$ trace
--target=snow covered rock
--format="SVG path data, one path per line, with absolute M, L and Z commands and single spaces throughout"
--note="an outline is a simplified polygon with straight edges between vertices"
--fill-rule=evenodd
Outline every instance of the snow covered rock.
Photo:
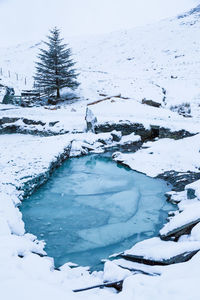
M 191 199 L 195 198 L 196 196 L 200 201 L 200 180 L 198 180 L 186 186 L 185 188 L 187 192 L 188 198 Z
M 143 264 L 154 265 L 168 265 L 187 261 L 197 253 L 200 249 L 200 242 L 183 242 L 163 241 L 158 238 L 153 238 L 138 243 L 129 250 L 125 251 L 121 256 L 125 259 L 135 262 L 138 262 Z
M 133 144 L 133 143 L 141 141 L 141 137 L 140 136 L 135 134 L 136 133 L 131 133 L 131 134 L 123 136 L 121 140 L 121 145 L 124 145 Z
M 114 131 L 111 132 L 112 138 L 113 136 L 113 141 L 118 142 L 120 141 L 122 137 L 122 133 L 119 131 L 114 130 Z
M 2 85 L 0 83 L 0 103 L 2 103 L 6 93 L 6 88 Z
M 132 274 L 131 272 L 122 268 L 118 266 L 114 263 L 110 261 L 106 261 L 104 266 L 103 281 L 106 282 L 113 282 L 123 280 L 129 276 L 133 275 Z
M 178 214 L 171 219 L 160 231 L 160 235 L 161 239 L 166 240 L 170 239 L 172 237 L 179 238 L 181 235 L 190 233 L 193 227 L 200 222 L 200 204 L 199 202 L 189 205 L 189 207 L 179 214 Z
M 158 108 L 161 106 L 161 103 L 151 100 L 147 100 L 145 97 L 142 101 L 142 104 L 144 104 Z
M 92 111 L 92 110 L 87 107 L 86 112 L 85 121 L 86 119 L 87 127 L 87 131 L 92 131 L 93 133 L 96 123 L 97 123 L 97 119 Z
M 75 140 L 73 141 L 72 142 L 70 152 L 70 157 L 75 157 L 88 154 L 88 150 L 85 148 L 83 148 L 83 143 L 81 141 Z

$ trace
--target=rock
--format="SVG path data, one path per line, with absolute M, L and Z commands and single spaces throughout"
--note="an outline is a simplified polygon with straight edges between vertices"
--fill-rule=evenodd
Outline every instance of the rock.
M 187 193 L 185 190 L 180 192 L 172 191 L 168 192 L 164 195 L 167 197 L 167 201 L 168 201 L 173 204 L 177 204 L 187 199 Z
M 102 144 L 105 145 L 112 145 L 113 140 L 113 136 L 109 133 L 101 133 L 103 134 L 98 134 L 97 136 L 97 140 L 96 140 L 97 142 Z
M 70 154 L 69 156 L 72 157 L 76 157 L 88 154 L 88 147 L 86 148 L 85 146 L 86 144 L 80 141 L 76 140 L 72 141 L 71 147 Z
M 161 103 L 151 100 L 147 100 L 145 97 L 142 101 L 142 104 L 144 104 L 155 107 L 159 108 L 161 105 Z
M 198 218 L 194 220 L 186 223 L 183 225 L 168 231 L 169 232 L 164 233 L 163 234 L 161 230 L 160 233 L 160 238 L 163 240 L 170 240 L 171 238 L 175 238 L 176 241 L 180 236 L 181 236 L 185 234 L 190 234 L 193 227 L 199 223 L 200 222 L 200 218 Z
M 162 138 L 169 138 L 177 140 L 187 137 L 190 137 L 195 135 L 194 133 L 190 133 L 190 132 L 183 129 L 178 131 L 172 131 L 169 129 L 168 128 L 160 127 L 159 130 L 159 137 Z
M 15 93 L 14 89 L 10 87 L 6 87 L 8 86 L 4 87 L 6 88 L 6 92 L 2 102 L 4 104 L 14 104 L 14 97 L 13 97 Z
M 120 152 L 114 152 L 112 155 L 112 159 L 115 161 L 119 162 L 123 162 L 122 155 L 122 153 Z
M 118 281 L 123 280 L 129 276 L 133 274 L 128 270 L 120 267 L 111 261 L 106 261 L 104 265 L 103 280 L 105 282 L 114 282 Z
M 118 142 L 120 141 L 122 137 L 122 133 L 119 131 L 117 131 L 115 130 L 111 132 L 111 136 L 113 137 L 113 141 Z
M 181 254 L 173 256 L 167 259 L 158 260 L 150 259 L 147 258 L 143 256 L 133 255 L 126 255 L 122 254 L 121 257 L 127 260 L 131 260 L 130 261 L 148 265 L 153 265 L 151 266 L 157 265 L 161 265 L 161 266 L 165 265 L 169 265 L 179 263 L 185 262 L 191 259 L 200 249 L 196 250 L 181 253 Z
M 22 121 L 27 125 L 39 125 L 43 126 L 47 123 L 45 123 L 41 121 L 37 121 L 29 119 L 23 118 Z
M 94 129 L 97 122 L 97 119 L 93 113 L 92 110 L 87 107 L 86 112 L 85 121 L 86 119 L 87 127 L 87 131 L 91 131 L 94 132 Z
M 200 222 L 200 202 L 198 201 L 191 204 L 184 210 L 179 213 L 178 213 L 166 224 L 164 226 L 160 231 L 160 238 L 163 240 L 168 240 L 174 237 L 177 241 L 180 236 L 185 234 L 189 234 L 194 226 Z
M 196 181 L 192 183 L 191 183 L 185 187 L 186 191 L 187 191 L 187 195 L 188 199 L 192 199 L 197 198 L 199 201 L 200 199 L 200 180 L 198 180 Z
M 172 131 L 168 128 L 160 127 L 156 125 L 152 125 L 151 124 L 150 129 L 146 129 L 143 124 L 139 123 L 131 123 L 131 122 L 127 120 L 128 121 L 120 121 L 117 123 L 113 123 L 107 122 L 100 124 L 98 124 L 96 120 L 92 126 L 91 123 L 92 122 L 88 123 L 88 128 L 92 127 L 93 129 L 95 133 L 111 132 L 114 131 L 121 132 L 123 136 L 132 134 L 133 133 L 140 136 L 141 136 L 142 142 L 151 140 L 157 137 L 162 138 L 168 138 L 177 139 L 175 140 L 181 139 L 185 137 L 189 137 L 194 135 L 196 135 L 185 130 L 176 131 Z
M 52 127 L 56 125 L 58 122 L 59 124 L 59 121 L 55 121 L 53 122 L 49 122 L 49 126 Z
M 200 173 L 190 172 L 191 171 L 185 172 L 177 172 L 173 170 L 171 171 L 167 171 L 162 174 L 158 175 L 157 178 L 159 178 L 163 179 L 167 181 L 171 184 L 173 185 L 173 190 L 176 191 L 183 191 L 185 188 L 185 186 L 191 183 L 200 179 Z
M 6 94 L 6 88 L 2 85 L 0 83 L 0 103 L 2 103 L 4 98 Z
M 9 124 L 14 123 L 20 119 L 21 118 L 8 117 L 4 117 L 0 119 L 0 125 Z
M 131 122 L 127 120 L 128 121 L 120 121 L 117 123 L 111 123 L 107 122 L 102 124 L 96 124 L 94 128 L 95 133 L 110 132 L 116 131 L 118 132 L 120 131 L 124 137 L 124 135 L 129 135 L 133 133 L 137 134 L 135 135 L 140 135 L 143 141 L 151 139 L 151 130 L 145 129 L 146 128 L 142 125 L 144 124 L 136 123 L 131 123 Z
M 180 242 L 168 241 L 164 241 L 157 237 L 149 239 L 145 240 L 138 243 L 130 249 L 125 251 L 124 253 L 120 254 L 120 257 L 134 262 L 150 265 L 168 265 L 177 263 L 181 263 L 187 261 L 197 253 L 200 249 L 200 241 L 184 241 Z
M 190 188 L 188 188 L 187 191 L 187 197 L 188 199 L 192 199 L 196 198 L 195 191 L 194 189 Z

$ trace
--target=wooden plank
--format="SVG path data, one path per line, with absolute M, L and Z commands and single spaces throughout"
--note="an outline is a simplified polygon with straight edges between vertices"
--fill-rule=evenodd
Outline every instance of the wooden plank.
M 117 94 L 119 95 L 109 96 L 108 96 L 102 99 L 100 99 L 86 105 L 89 106 L 94 105 L 101 102 L 112 99 L 113 98 L 117 98 L 125 100 L 131 99 L 127 97 L 122 97 L 121 94 Z
M 120 280 L 120 281 L 105 283 L 98 285 L 88 287 L 80 289 L 76 289 L 72 291 L 75 292 L 81 292 L 97 288 L 102 288 L 109 287 L 114 288 L 118 291 L 121 291 L 122 289 L 123 280 Z

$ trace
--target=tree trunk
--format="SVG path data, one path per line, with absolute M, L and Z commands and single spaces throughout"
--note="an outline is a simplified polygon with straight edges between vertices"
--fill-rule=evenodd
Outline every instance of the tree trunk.
M 60 98 L 60 90 L 61 89 L 57 88 L 57 98 Z

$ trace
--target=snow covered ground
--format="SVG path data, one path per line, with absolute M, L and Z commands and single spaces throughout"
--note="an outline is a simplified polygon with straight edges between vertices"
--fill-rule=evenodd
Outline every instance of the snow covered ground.
M 200 136 L 198 133 L 197 135 L 179 140 L 166 139 L 162 139 L 152 142 L 148 142 L 142 145 L 144 147 L 135 153 L 131 154 L 120 154 L 120 153 L 115 156 L 115 160 L 121 161 L 126 165 L 135 170 L 146 174 L 150 176 L 155 177 L 167 171 L 174 170 L 178 172 L 186 172 L 190 171 L 199 173 L 200 167 Z M 145 166 L 143 163 L 145 160 Z
M 52 258 L 44 257 L 43 243 L 38 241 L 33 235 L 25 233 L 21 215 L 17 207 L 24 196 L 23 188 L 31 189 L 45 181 L 55 166 L 60 164 L 68 155 L 72 156 L 86 154 L 90 151 L 103 151 L 102 139 L 108 146 L 115 145 L 111 133 L 98 135 L 91 133 L 85 133 L 86 126 L 85 119 L 86 104 L 102 98 L 102 94 L 113 96 L 120 95 L 131 99 L 121 99 L 115 97 L 90 107 L 99 124 L 127 121 L 142 124 L 146 129 L 151 125 L 161 126 L 175 131 L 183 129 L 196 135 L 179 140 L 161 139 L 145 143 L 139 151 L 127 154 L 115 153 L 114 159 L 127 165 L 133 169 L 153 177 L 171 170 L 184 174 L 189 171 L 198 173 L 200 169 L 200 91 L 199 52 L 200 6 L 192 12 L 181 17 L 163 21 L 147 27 L 118 32 L 85 40 L 73 39 L 70 42 L 77 60 L 81 84 L 79 91 L 80 102 L 62 106 L 57 111 L 44 108 L 23 108 L 0 105 L 0 118 L 20 118 L 16 122 L 25 129 L 23 119 L 39 121 L 45 124 L 32 127 L 41 126 L 40 131 L 51 131 L 55 136 L 46 137 L 16 134 L 0 136 L 0 289 L 2 299 L 19 299 L 85 299 L 165 299 L 199 299 L 200 257 L 199 251 L 187 262 L 166 266 L 149 266 L 119 259 L 105 262 L 104 272 L 95 272 L 91 274 L 84 268 L 71 268 L 65 264 L 60 271 L 54 269 Z M 200 216 L 199 201 L 200 181 L 186 186 L 184 191 L 171 194 L 178 204 L 178 210 L 161 231 L 160 234 L 166 234 L 193 221 L 197 221 L 190 233 L 186 233 L 174 241 L 163 241 L 158 237 L 141 243 L 124 253 L 144 256 L 153 259 L 164 259 L 185 252 L 200 250 L 200 229 L 199 222 Z M 32 86 L 33 62 L 39 46 L 37 42 L 6 49 L 0 48 L 0 65 L 3 74 L 1 83 L 15 88 L 16 94 Z M 117 294 L 114 289 L 96 289 L 76 294 L 71 290 L 117 280 L 124 280 L 122 293 Z M 185 118 L 168 109 L 173 105 L 178 105 L 186 102 L 191 104 L 191 118 Z M 144 98 L 162 103 L 162 108 L 150 107 L 141 103 Z M 141 138 L 134 135 L 122 138 L 122 144 L 131 141 L 137 142 Z M 188 199 L 187 190 L 194 190 L 194 197 Z M 156 276 L 148 276 L 140 271 L 152 273 Z M 136 269 L 141 272 L 132 271 Z
M 88 39 L 72 38 L 68 41 L 73 50 L 75 60 L 78 62 L 77 67 L 80 72 L 80 80 L 81 84 L 79 94 L 86 99 L 96 100 L 100 93 L 111 95 L 116 95 L 120 93 L 124 96 L 140 101 L 144 98 L 150 99 L 161 102 L 165 106 L 169 107 L 173 105 L 189 102 L 191 105 L 193 115 L 199 115 L 199 54 L 200 46 L 198 40 L 198 34 L 200 25 L 199 16 L 199 6 L 193 13 L 177 18 L 165 20 L 156 24 L 151 25 L 132 30 L 126 30 L 96 37 L 89 37 Z M 30 87 L 32 83 L 32 76 L 34 72 L 34 63 L 39 47 L 41 47 L 40 41 L 23 44 L 13 48 L 0 48 L 0 68 L 2 67 L 3 76 L 2 81 L 14 87 L 18 95 L 21 89 Z M 25 84 L 24 77 L 27 77 L 27 87 Z M 16 73 L 20 75 L 17 81 Z M 11 74 L 9 79 L 9 69 Z

